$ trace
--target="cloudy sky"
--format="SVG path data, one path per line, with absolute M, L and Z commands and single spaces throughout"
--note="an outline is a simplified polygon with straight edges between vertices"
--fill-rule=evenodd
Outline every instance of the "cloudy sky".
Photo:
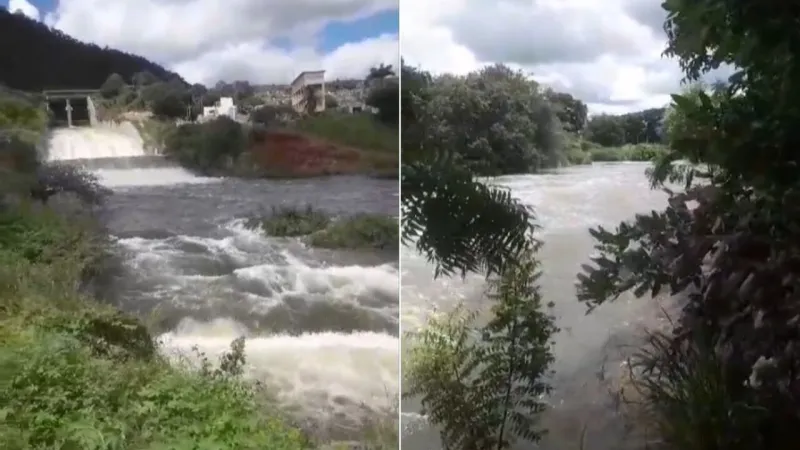
M 667 41 L 662 27 L 666 14 L 661 8 L 661 0 L 401 0 L 401 52 L 407 63 L 436 72 L 465 73 L 490 62 L 503 62 L 533 74 L 535 78 L 559 90 L 568 92 L 589 104 L 590 111 L 618 113 L 663 106 L 669 102 L 669 94 L 679 91 L 682 75 L 677 63 L 660 57 Z
M 179 73 L 190 82 L 214 83 L 218 80 L 248 80 L 254 83 L 289 83 L 300 71 L 324 68 L 328 73 L 326 78 L 362 78 L 369 68 L 381 63 L 398 65 L 398 0 L 0 0 L 11 11 L 20 11 L 81 40 L 142 55 Z

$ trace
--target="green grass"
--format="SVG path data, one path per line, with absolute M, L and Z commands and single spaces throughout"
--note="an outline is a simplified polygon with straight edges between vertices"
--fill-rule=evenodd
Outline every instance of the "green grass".
M 321 248 L 340 249 L 397 249 L 399 242 L 398 221 L 388 216 L 373 214 L 361 214 L 351 217 L 343 218 L 334 222 L 329 226 L 310 235 L 308 241 L 310 245 Z
M 398 155 L 399 151 L 397 127 L 392 128 L 378 121 L 372 114 L 366 113 L 349 114 L 337 112 L 328 112 L 321 114 L 304 118 L 296 121 L 292 126 L 297 131 L 337 144 L 351 147 L 366 151 L 372 151 Z
M 287 206 L 277 207 L 273 207 L 271 213 L 265 217 L 255 217 L 248 220 L 248 225 L 252 227 L 261 227 L 265 234 L 276 237 L 294 237 L 305 236 L 323 229 L 330 223 L 329 217 L 325 214 L 316 210 L 309 205 L 302 208 Z
M 223 370 L 192 371 L 171 365 L 155 351 L 156 347 L 147 329 L 137 320 L 78 294 L 75 289 L 101 250 L 94 244 L 102 240 L 79 223 L 74 223 L 44 208 L 25 208 L 4 211 L 0 217 L 0 371 L 0 441 L 7 450 L 50 449 L 162 449 L 231 448 L 254 449 L 273 448 L 285 450 L 307 448 L 307 441 L 300 431 L 287 425 L 279 415 L 266 412 L 277 410 L 258 403 L 255 388 L 236 377 L 238 368 L 244 363 L 242 346 L 232 350 L 234 364 L 222 364 Z
M 199 369 L 170 361 L 158 354 L 153 337 L 142 321 L 78 293 L 75 288 L 101 263 L 107 241 L 100 228 L 81 220 L 63 217 L 45 207 L 24 204 L 17 208 L 7 207 L 0 212 L 0 443 L 3 450 L 198 450 L 202 449 L 295 450 L 318 448 L 323 444 L 313 441 L 308 434 L 291 425 L 267 387 L 242 380 L 245 340 L 236 340 L 218 363 L 204 359 Z M 363 440 L 368 448 L 381 449 L 397 448 L 396 418 L 387 417 L 363 427 Z
M 594 147 L 589 150 L 590 158 L 592 162 L 613 162 L 632 161 L 647 162 L 652 160 L 666 152 L 666 147 L 655 144 L 639 144 L 637 145 L 627 145 L 620 147 Z
M 334 249 L 374 249 L 379 250 L 397 248 L 399 244 L 398 221 L 392 217 L 376 214 L 360 214 L 348 217 L 333 219 L 328 215 L 309 206 L 301 207 L 285 206 L 273 208 L 271 213 L 264 217 L 255 217 L 248 220 L 247 224 L 251 227 L 260 227 L 267 235 L 277 237 L 304 237 L 308 244 L 315 247 Z
M 42 99 L 33 95 L 0 87 L 0 138 L 13 137 L 32 144 L 38 143 L 45 134 L 48 122 L 48 116 Z
M 759 427 L 764 424 L 769 412 L 750 404 L 745 397 L 736 393 L 725 379 L 723 364 L 712 347 L 698 340 L 685 341 L 678 346 L 673 335 L 655 332 L 648 334 L 645 345 L 631 358 L 629 379 L 627 391 L 622 400 L 632 423 L 647 435 L 657 436 L 662 448 L 669 450 L 699 450 L 716 449 L 747 450 L 759 447 Z

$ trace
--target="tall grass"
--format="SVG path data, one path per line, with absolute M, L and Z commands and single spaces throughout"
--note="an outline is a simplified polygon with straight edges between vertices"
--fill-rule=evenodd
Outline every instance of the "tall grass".
M 399 155 L 398 132 L 396 127 L 392 128 L 378 121 L 371 113 L 358 113 L 350 114 L 330 111 L 322 114 L 311 116 L 295 121 L 291 126 L 296 130 L 332 143 L 356 148 L 360 150 L 386 153 L 395 155 Z

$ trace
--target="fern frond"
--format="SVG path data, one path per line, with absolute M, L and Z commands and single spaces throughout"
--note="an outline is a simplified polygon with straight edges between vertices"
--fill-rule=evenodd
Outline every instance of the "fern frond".
M 453 164 L 426 161 L 408 163 L 403 165 L 401 186 L 403 211 L 402 226 L 402 242 L 407 245 L 413 245 L 435 265 L 436 276 L 457 273 L 482 272 L 488 275 L 499 273 L 510 263 L 515 262 L 521 254 L 537 245 L 531 236 L 535 228 L 533 211 L 513 198 L 509 190 L 488 186 L 476 180 L 469 171 Z

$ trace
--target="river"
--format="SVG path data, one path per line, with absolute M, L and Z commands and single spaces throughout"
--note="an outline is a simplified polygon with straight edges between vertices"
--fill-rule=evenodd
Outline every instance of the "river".
M 618 373 L 627 353 L 624 348 L 643 327 L 653 326 L 659 318 L 660 307 L 653 301 L 626 296 L 587 315 L 585 306 L 575 299 L 575 283 L 581 264 L 588 263 L 593 250 L 593 241 L 587 229 L 598 224 L 613 226 L 635 214 L 666 207 L 666 195 L 660 191 L 652 191 L 644 174 L 647 163 L 622 163 L 572 167 L 541 175 L 507 176 L 491 179 L 490 183 L 509 188 L 514 196 L 535 209 L 544 245 L 539 254 L 543 272 L 540 284 L 544 300 L 556 303 L 553 312 L 561 331 L 555 338 L 554 391 L 549 399 L 552 409 L 543 416 L 543 425 L 549 429 L 548 435 L 538 446 L 528 443 L 517 444 L 517 449 L 578 450 L 619 450 L 633 444 L 609 394 L 609 379 Z M 402 291 L 401 320 L 404 332 L 412 331 L 422 325 L 432 310 L 448 311 L 460 302 L 480 310 L 488 307 L 483 297 L 484 281 L 479 276 L 433 279 L 433 268 L 413 249 L 403 248 L 401 253 Z M 423 422 L 417 402 L 409 400 L 402 403 L 403 449 L 440 450 L 438 434 Z
M 239 336 L 247 337 L 245 375 L 269 385 L 295 420 L 321 437 L 336 439 L 358 439 L 357 426 L 362 420 L 393 411 L 398 390 L 398 252 L 382 254 L 322 251 L 307 248 L 296 239 L 272 238 L 243 226 L 244 219 L 253 214 L 268 213 L 272 206 L 309 204 L 337 216 L 365 212 L 398 215 L 398 182 L 350 176 L 300 180 L 247 180 L 198 177 L 166 162 L 153 167 L 152 157 L 146 156 L 140 141 L 118 131 L 79 129 L 55 131 L 50 142 L 50 160 L 87 164 L 105 186 L 113 190 L 100 215 L 112 234 L 117 263 L 100 284 L 102 298 L 125 310 L 148 318 L 159 334 L 162 351 L 173 358 L 194 358 L 193 346 L 214 360 Z M 137 158 L 147 162 L 147 167 L 137 167 Z

